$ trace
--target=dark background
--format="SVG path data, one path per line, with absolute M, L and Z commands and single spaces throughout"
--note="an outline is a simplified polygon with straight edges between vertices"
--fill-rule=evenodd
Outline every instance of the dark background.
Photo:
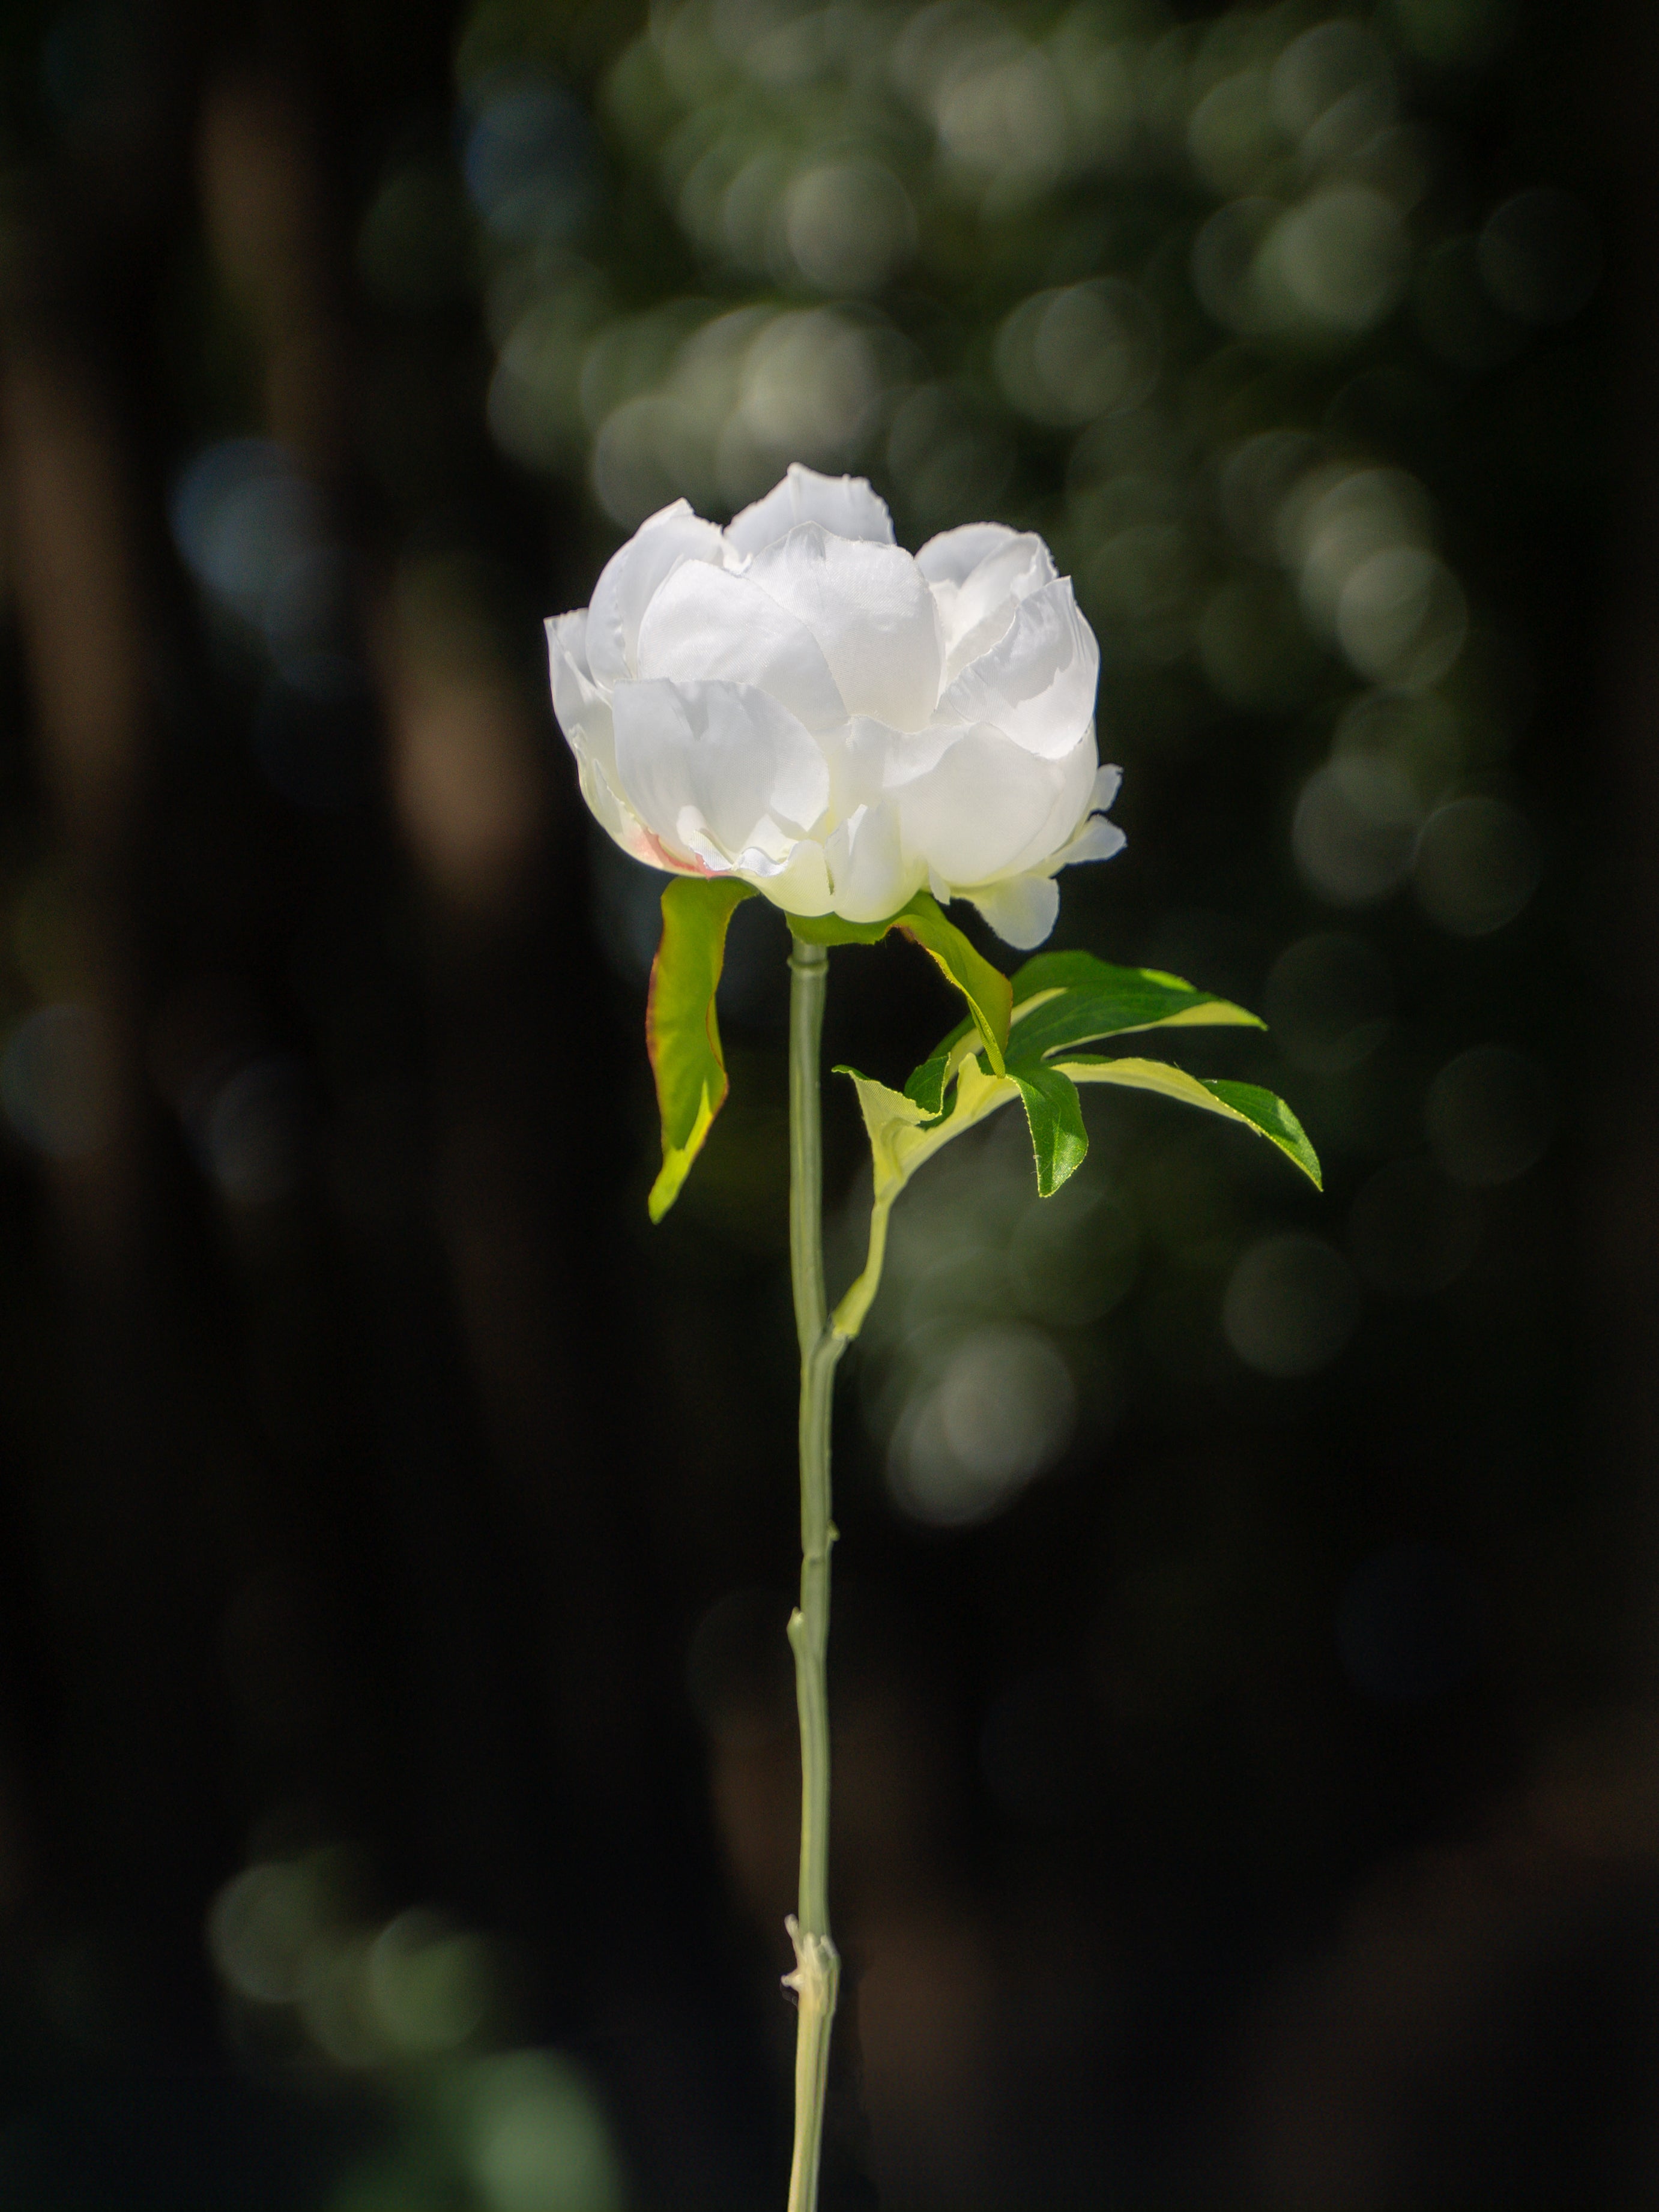
M 1047 533 L 1102 639 L 1101 750 L 1125 765 L 1124 857 L 1064 878 L 1059 943 L 1180 971 L 1267 1012 L 1271 1040 L 1185 1038 L 1176 1057 L 1284 1091 L 1327 1161 L 1322 1199 L 1241 1131 L 1093 1099 L 1089 1164 L 1044 1213 L 1007 1117 L 918 1178 L 838 1411 L 836 1925 L 849 1965 L 825 2197 L 829 2208 L 1640 2206 L 1659 2202 L 1656 956 L 1655 76 L 1644 11 L 1406 0 L 1384 9 L 910 8 L 590 4 L 14 5 L 0 57 L 0 2206 L 730 2212 L 783 2199 L 791 2017 L 781 1999 L 797 1790 L 784 1625 L 794 1571 L 793 1370 L 784 1220 L 783 924 L 742 908 L 723 998 L 733 1099 L 669 1223 L 644 1224 L 657 1137 L 640 1027 L 657 888 L 588 824 L 544 695 L 540 618 L 584 601 L 607 550 L 676 493 L 722 515 L 800 459 L 871 475 L 907 542 L 989 513 Z M 928 963 L 899 944 L 834 956 L 826 1053 L 897 1082 L 955 1017 Z M 861 1136 L 845 1095 L 828 1109 L 834 1267 L 855 1264 Z

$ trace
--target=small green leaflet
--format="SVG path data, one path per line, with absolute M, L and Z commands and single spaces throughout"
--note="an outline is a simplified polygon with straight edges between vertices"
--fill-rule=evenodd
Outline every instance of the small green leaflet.
M 1077 1170 L 1086 1155 L 1089 1142 L 1075 1082 L 1067 1073 L 1039 1062 L 1009 1065 L 1009 1078 L 1017 1085 L 1025 1109 L 1034 1150 L 1040 1195 L 1049 1196 Z
M 716 997 L 731 914 L 753 888 L 734 878 L 676 876 L 662 894 L 663 931 L 651 972 L 646 1021 L 647 1043 L 656 1088 L 662 1127 L 662 1164 L 648 1198 L 652 1223 L 659 1222 L 673 1205 L 729 1088 L 717 1024 Z
M 1088 1147 L 1077 1091 L 1069 1077 L 1041 1065 L 998 1076 L 983 1068 L 978 1054 L 969 1053 L 958 1068 L 949 1113 L 930 1117 L 917 1102 L 847 1066 L 836 1069 L 854 1081 L 871 1147 L 874 1177 L 873 1203 L 865 1267 L 835 1310 L 831 1326 L 842 1338 L 856 1337 L 880 1285 L 891 1207 L 911 1178 L 943 1146 L 1016 1097 L 1024 1100 L 1038 1163 L 1040 1187 L 1046 1196 L 1077 1167 Z

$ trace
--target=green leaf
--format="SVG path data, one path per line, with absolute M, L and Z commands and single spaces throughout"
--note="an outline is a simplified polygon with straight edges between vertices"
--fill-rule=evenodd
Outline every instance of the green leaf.
M 1161 971 L 1125 969 L 1101 961 L 1085 951 L 1040 954 L 1023 964 L 1011 979 L 1013 1006 L 1006 1064 L 1028 1065 L 1101 1036 L 1155 1028 L 1206 1025 L 1265 1025 L 1249 1012 Z M 942 1112 L 946 1089 L 973 1024 L 962 1022 L 906 1079 L 905 1093 L 934 1115 Z
M 913 1139 L 925 1129 L 925 1117 L 913 1102 L 850 1066 L 837 1065 L 832 1072 L 848 1077 L 854 1084 L 871 1150 L 873 1170 L 878 1197 L 891 1184 L 908 1180 L 910 1161 L 918 1148 Z
M 875 1186 L 865 1267 L 836 1307 L 831 1325 L 839 1336 L 856 1337 L 878 1288 L 883 1267 L 887 1223 L 893 1204 L 914 1173 L 945 1144 L 1021 1093 L 1012 1077 L 991 1075 L 981 1069 L 978 1054 L 970 1051 L 960 1068 L 948 1114 L 930 1118 L 913 1100 L 846 1066 L 836 1069 L 854 1081 L 871 1148 Z
M 980 1072 L 1012 1077 L 1024 1099 L 1041 1195 L 1052 1194 L 1087 1155 L 1087 1138 L 1072 1079 L 1150 1087 L 1241 1121 L 1267 1136 L 1317 1183 L 1320 1176 L 1316 1157 L 1289 1108 L 1270 1093 L 1246 1085 L 1203 1082 L 1163 1063 L 1061 1059 L 1082 1042 L 1131 1031 L 1201 1024 L 1264 1026 L 1253 1014 L 1165 972 L 1117 968 L 1085 951 L 1038 954 L 1011 978 L 1012 1018 L 1005 1061 Z M 903 1095 L 920 1127 L 943 1127 L 955 1134 L 960 1124 L 947 1103 L 953 1079 L 959 1084 L 981 1040 L 974 1022 L 959 1024 L 906 1080 Z
M 1268 1139 L 1321 1188 L 1318 1158 L 1290 1109 L 1272 1093 L 1250 1085 L 1199 1079 L 1169 1063 L 1080 1054 L 1053 1062 L 1013 1060 L 1004 1076 L 991 1073 L 975 1046 L 977 1032 L 967 1024 L 930 1063 L 942 1069 L 939 1112 L 930 1112 L 930 1101 L 893 1091 L 851 1068 L 838 1068 L 855 1082 L 871 1149 L 875 1185 L 865 1267 L 835 1309 L 832 1325 L 841 1337 L 856 1337 L 880 1285 L 891 1206 L 918 1170 L 948 1143 L 1018 1096 L 1023 1100 L 1034 1146 L 1040 1194 L 1051 1195 L 1082 1163 L 1089 1145 L 1075 1084 L 1092 1081 L 1153 1091 L 1241 1123 Z
M 1016 1013 L 1009 1053 L 1024 1062 L 1107 1036 L 1171 1026 L 1223 1025 L 1265 1026 L 1255 1015 L 1163 972 L 1116 967 L 1083 951 L 1040 954 L 1022 965 L 1012 980 Z
M 1098 1037 L 1149 1029 L 1206 1024 L 1264 1026 L 1247 1011 L 1161 971 L 1119 969 L 1083 951 L 1036 955 L 1011 978 L 1012 1015 L 1005 1056 L 997 1059 L 985 1046 L 985 1025 L 968 983 L 954 976 L 977 1016 L 957 1025 L 896 1093 L 848 1069 L 857 1086 L 875 1170 L 868 1259 L 859 1277 L 837 1308 L 833 1326 L 844 1336 L 856 1335 L 880 1285 L 890 1208 L 912 1175 L 942 1146 L 1018 1095 L 1024 1103 L 1040 1195 L 1049 1196 L 1082 1164 L 1089 1146 L 1076 1084 L 1092 1081 L 1153 1091 L 1241 1123 L 1267 1139 L 1320 1188 L 1319 1159 L 1290 1107 L 1269 1091 L 1242 1083 L 1204 1080 L 1168 1063 L 1075 1053 L 1075 1046 Z M 910 928 L 912 908 L 894 921 Z
M 717 1026 L 716 998 L 730 917 L 737 904 L 753 894 L 753 887 L 733 878 L 676 876 L 662 892 L 662 934 L 651 973 L 646 1020 L 647 1043 L 656 1083 L 662 1127 L 662 1165 L 649 1195 L 648 1208 L 652 1223 L 660 1222 L 675 1200 L 729 1088 Z
M 964 1024 L 930 1059 L 913 1071 L 904 1085 L 904 1094 L 928 1115 L 936 1115 L 943 1111 L 944 1094 L 950 1071 L 950 1045 L 971 1030 L 977 1039 L 977 1029 L 973 1024 Z
M 895 918 L 896 923 L 931 956 L 947 979 L 963 994 L 979 1033 L 994 1073 L 1003 1074 L 1010 1027 L 1012 997 L 1010 981 L 981 956 L 961 931 L 950 921 L 930 894 L 923 891 Z
M 1269 1091 L 1241 1082 L 1202 1080 L 1170 1064 L 1143 1060 L 1088 1055 L 1068 1058 L 1053 1065 L 1076 1082 L 1103 1083 L 1154 1091 L 1241 1122 L 1269 1139 L 1322 1190 L 1322 1176 L 1317 1155 L 1290 1106 Z
M 1082 1164 L 1089 1145 L 1077 1091 L 1070 1077 L 1057 1067 L 1037 1063 L 1010 1066 L 1009 1072 L 1022 1097 L 1033 1144 L 1040 1196 L 1051 1196 Z
M 1318 1156 L 1296 1115 L 1285 1101 L 1262 1087 L 1229 1080 L 1214 1080 L 1205 1085 L 1220 1103 L 1254 1126 L 1307 1175 L 1316 1188 L 1322 1190 L 1322 1170 Z
M 976 1024 L 971 1019 L 960 1024 L 940 1045 L 934 1055 L 910 1075 L 904 1086 L 904 1094 L 932 1116 L 943 1114 L 948 1089 L 966 1062 L 980 1058 L 983 1038 Z M 984 1072 L 992 1073 L 987 1061 Z
M 1012 1007 L 1012 992 L 1009 979 L 980 955 L 928 892 L 919 892 L 900 910 L 885 921 L 865 924 L 848 922 L 833 915 L 814 917 L 788 916 L 790 930 L 807 941 L 828 945 L 852 943 L 875 944 L 897 927 L 930 954 L 947 979 L 964 997 L 991 1066 L 999 1076 L 1003 1071 Z

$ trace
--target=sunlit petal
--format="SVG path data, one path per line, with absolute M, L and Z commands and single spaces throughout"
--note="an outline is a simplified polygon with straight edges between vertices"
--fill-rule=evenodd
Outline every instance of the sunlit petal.
M 925 858 L 944 879 L 955 885 L 980 884 L 1027 864 L 1062 795 L 1066 771 L 1061 763 L 1046 762 L 987 726 L 960 735 L 931 770 L 906 785 L 897 796 L 906 849 Z
M 639 630 L 637 674 L 680 683 L 728 681 L 754 685 L 779 702 L 809 730 L 828 729 L 845 721 L 846 710 L 820 646 L 805 624 L 752 580 L 699 563 L 684 565 L 670 576 L 651 603 Z
M 736 514 L 725 532 L 727 544 L 741 556 L 755 554 L 802 522 L 817 521 L 842 539 L 894 544 L 894 533 L 889 510 L 864 478 L 826 476 L 796 462 L 771 492 Z
M 729 861 L 758 842 L 767 822 L 797 836 L 823 813 L 828 793 L 828 769 L 812 736 L 779 702 L 751 684 L 645 679 L 619 685 L 613 701 L 619 777 L 624 793 L 645 824 L 672 850 L 698 854 L 698 830 L 685 819 L 690 809 Z
M 849 714 L 874 715 L 900 730 L 916 730 L 930 720 L 938 696 L 942 660 L 942 639 L 934 598 L 912 556 L 900 548 L 834 536 L 815 521 L 800 526 L 757 555 L 747 573 L 749 580 L 808 627 L 820 645 Z
M 969 894 L 972 902 L 989 927 L 1009 945 L 1019 951 L 1030 951 L 1042 944 L 1052 932 L 1058 916 L 1059 900 L 1058 886 L 1050 874 L 1036 873 L 1016 877 Z
M 1100 654 L 1092 632 L 1077 611 L 1070 580 L 1061 578 L 1020 601 L 1012 624 L 998 642 L 961 671 L 939 702 L 942 718 L 969 724 L 989 722 L 1032 754 L 1055 759 L 1071 750 L 1093 717 Z
M 685 562 L 719 564 L 724 554 L 720 531 L 695 515 L 684 498 L 651 516 L 607 564 L 596 583 L 588 618 L 586 647 L 589 672 L 604 688 L 637 672 L 636 657 L 640 625 L 647 609 L 667 579 Z

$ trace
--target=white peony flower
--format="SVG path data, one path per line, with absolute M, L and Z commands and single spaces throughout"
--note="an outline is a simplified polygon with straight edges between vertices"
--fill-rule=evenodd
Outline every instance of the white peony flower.
M 585 800 L 613 839 L 632 856 L 674 872 L 741 877 L 789 914 L 884 921 L 925 888 L 940 902 L 967 896 L 1006 942 L 1025 950 L 1046 939 L 1058 915 L 1057 870 L 1117 852 L 1124 833 L 1105 818 L 1120 771 L 1098 766 L 1094 717 L 1099 656 L 1095 640 L 1042 539 L 994 524 L 969 525 L 934 537 L 914 557 L 896 545 L 889 512 L 864 479 L 826 477 L 796 464 L 778 487 L 720 530 L 679 501 L 646 520 L 602 570 L 589 607 L 547 622 L 554 709 L 577 762 Z

